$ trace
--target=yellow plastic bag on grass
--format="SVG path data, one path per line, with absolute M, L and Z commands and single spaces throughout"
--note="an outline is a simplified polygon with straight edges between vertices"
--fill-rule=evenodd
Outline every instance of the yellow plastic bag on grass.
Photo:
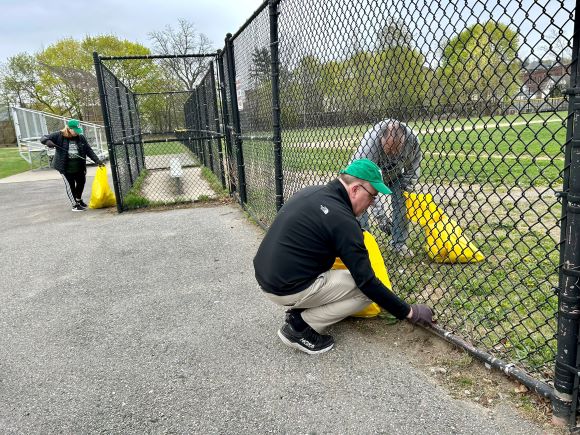
M 472 242 L 469 242 L 462 234 L 462 230 L 456 222 L 446 217 L 445 218 L 426 229 L 427 235 L 427 248 L 429 257 L 436 262 L 443 263 L 465 263 L 483 261 L 485 257 Z
M 406 199 L 407 217 L 410 221 L 417 223 L 424 227 L 440 221 L 444 213 L 434 202 L 431 194 L 420 194 L 409 192 L 403 192 Z
M 431 194 L 421 194 L 405 192 L 407 212 L 407 217 L 413 222 L 419 223 L 425 230 L 427 245 L 426 249 L 429 257 L 436 262 L 441 263 L 463 263 L 483 261 L 485 257 L 474 244 L 467 239 L 462 233 L 462 230 L 458 224 L 447 216 L 434 202 Z
M 92 185 L 91 196 L 89 204 L 89 208 L 93 209 L 111 207 L 116 205 L 116 199 L 114 193 L 109 186 L 106 169 L 104 166 L 99 166 L 96 171 L 96 174 Z
M 365 246 L 368 251 L 372 269 L 373 269 L 378 279 L 390 290 L 392 289 L 391 283 L 384 262 L 380 249 L 374 237 L 368 232 L 364 230 L 364 240 Z M 364 309 L 352 316 L 355 317 L 370 318 L 377 316 L 381 311 L 380 307 L 375 303 L 373 302 Z M 335 262 L 331 269 L 346 269 L 346 267 L 340 258 L 336 258 Z

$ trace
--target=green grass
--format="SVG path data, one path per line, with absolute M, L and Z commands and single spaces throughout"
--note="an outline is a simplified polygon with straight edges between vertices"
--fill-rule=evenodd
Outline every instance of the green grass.
M 222 197 L 228 196 L 228 191 L 222 186 L 221 182 L 215 174 L 207 167 L 203 166 L 202 169 L 202 178 L 206 180 L 213 191 L 217 194 L 219 198 L 224 198 Z M 208 196 L 206 200 L 207 201 L 211 199 Z M 201 197 L 199 199 L 201 202 Z
M 418 132 L 427 130 L 448 129 L 470 129 L 476 127 L 492 126 L 496 124 L 546 121 L 560 121 L 566 119 L 567 112 L 544 112 L 536 114 L 534 113 L 514 115 L 486 117 L 476 118 L 458 118 L 446 120 L 422 121 L 409 121 L 408 125 Z M 311 128 L 283 130 L 282 135 L 282 143 L 286 145 L 299 144 L 324 140 L 345 140 L 352 139 L 358 142 L 362 136 L 371 126 L 370 124 L 360 124 L 340 127 Z M 272 136 L 270 132 L 252 132 L 252 135 L 266 137 Z
M 515 362 L 542 376 L 550 377 L 555 356 L 555 343 L 557 300 L 552 288 L 558 284 L 557 270 L 559 255 L 554 239 L 542 231 L 518 228 L 519 211 L 514 209 L 507 219 L 491 214 L 481 223 L 474 222 L 463 226 L 464 234 L 487 256 L 483 262 L 468 264 L 439 264 L 429 259 L 425 250 L 426 243 L 424 230 L 417 224 L 411 224 L 412 232 L 409 240 L 417 255 L 412 259 L 402 259 L 392 254 L 386 236 L 376 228 L 372 230 L 381 246 L 396 292 L 406 300 L 424 302 L 433 306 L 440 325 L 456 334 L 467 338 L 478 347 L 489 351 L 507 361 Z
M 148 174 L 148 170 L 142 170 L 138 177 L 133 184 L 132 188 L 129 191 L 123 198 L 123 208 L 127 210 L 148 207 L 151 205 L 151 201 L 142 195 L 141 191 L 142 185 Z
M 152 156 L 170 154 L 174 154 L 189 153 L 189 150 L 181 143 L 177 141 L 172 141 L 168 142 L 164 142 L 148 143 L 143 145 L 144 149 L 144 156 Z
M 421 181 L 426 183 L 433 182 L 441 183 L 458 181 L 481 184 L 488 182 L 523 186 L 527 185 L 542 186 L 558 181 L 564 162 L 561 148 L 566 139 L 566 130 L 559 121 L 545 125 L 540 123 L 478 130 L 433 133 L 421 136 L 421 148 L 424 154 Z M 285 169 L 298 172 L 311 171 L 336 173 L 345 166 L 358 144 L 358 139 L 340 140 L 333 146 L 325 147 L 307 142 L 315 138 L 303 137 L 306 144 L 298 146 L 283 143 L 283 160 Z M 320 129 L 317 134 L 319 142 L 332 142 L 330 129 Z M 249 144 L 251 148 L 256 148 L 257 142 Z M 257 152 L 252 156 L 260 156 Z
M 0 148 L 0 178 L 3 178 L 30 170 L 38 168 L 39 166 L 38 162 L 34 162 L 33 167 L 19 155 L 18 147 L 10 147 L 6 148 Z

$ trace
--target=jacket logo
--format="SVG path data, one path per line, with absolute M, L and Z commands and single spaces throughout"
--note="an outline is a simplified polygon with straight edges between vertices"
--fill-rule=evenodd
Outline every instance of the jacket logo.
M 329 209 L 323 205 L 320 206 L 321 211 L 325 214 L 328 214 L 329 213 Z

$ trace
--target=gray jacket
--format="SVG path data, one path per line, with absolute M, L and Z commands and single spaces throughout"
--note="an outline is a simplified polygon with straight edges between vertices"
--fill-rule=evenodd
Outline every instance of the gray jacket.
M 396 120 L 390 119 L 385 119 L 369 129 L 364 135 L 359 146 L 353 155 L 350 161 L 358 159 L 366 158 L 371 160 L 377 164 L 381 169 L 384 181 L 387 186 L 397 183 L 405 190 L 413 187 L 418 180 L 420 173 L 420 165 L 422 158 L 422 153 L 420 149 L 418 138 L 409 127 L 399 121 L 399 123 L 405 128 L 406 136 L 403 149 L 397 156 L 390 156 L 385 153 L 380 143 L 380 139 L 383 135 L 388 124 Z

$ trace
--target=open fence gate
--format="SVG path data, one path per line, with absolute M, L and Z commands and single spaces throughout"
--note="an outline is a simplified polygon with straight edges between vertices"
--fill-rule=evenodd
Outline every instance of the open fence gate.
M 413 259 L 398 258 L 390 247 L 391 238 L 374 215 L 369 222 L 387 262 L 396 292 L 411 301 L 430 304 L 439 316 L 434 332 L 552 401 L 555 422 L 577 426 L 580 359 L 580 87 L 578 77 L 579 25 L 575 16 L 580 0 L 485 3 L 453 5 L 427 1 L 419 5 L 397 0 L 389 6 L 354 7 L 347 0 L 310 4 L 295 0 L 272 0 L 263 2 L 236 33 L 226 35 L 224 47 L 212 56 L 95 58 L 119 211 L 148 203 L 194 201 L 204 197 L 207 180 L 183 175 L 206 167 L 218 186 L 225 186 L 260 225 L 267 228 L 284 202 L 302 187 L 329 182 L 346 165 L 369 128 L 385 118 L 395 118 L 407 124 L 420 138 L 423 157 L 419 181 L 410 192 L 431 202 L 414 204 L 414 210 L 446 217 L 442 227 L 422 228 L 420 218 L 410 226 L 409 245 L 417 253 Z M 448 231 L 450 225 L 475 244 L 484 259 L 465 263 L 445 264 L 435 231 Z M 195 86 L 168 86 L 166 69 L 203 59 Z M 522 60 L 525 50 L 553 55 L 551 62 Z M 392 198 L 381 198 L 380 207 L 392 213 Z M 148 69 L 148 80 L 130 73 Z

